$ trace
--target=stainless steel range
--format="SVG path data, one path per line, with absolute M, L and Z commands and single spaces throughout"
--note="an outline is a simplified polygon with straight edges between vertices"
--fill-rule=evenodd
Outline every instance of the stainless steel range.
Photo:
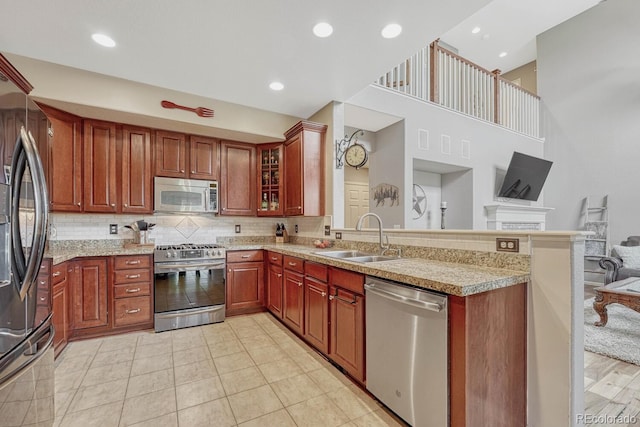
M 154 254 L 155 290 L 154 319 L 155 331 L 157 332 L 224 321 L 225 315 L 225 248 L 215 244 L 188 244 L 156 246 Z

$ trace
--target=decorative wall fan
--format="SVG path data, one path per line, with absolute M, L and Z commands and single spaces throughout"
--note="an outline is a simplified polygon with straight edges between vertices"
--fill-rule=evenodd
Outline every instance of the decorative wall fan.
M 413 196 L 413 208 L 412 217 L 414 220 L 422 217 L 425 215 L 427 208 L 427 200 L 425 192 L 423 188 L 417 184 L 413 184 L 413 188 L 412 192 Z

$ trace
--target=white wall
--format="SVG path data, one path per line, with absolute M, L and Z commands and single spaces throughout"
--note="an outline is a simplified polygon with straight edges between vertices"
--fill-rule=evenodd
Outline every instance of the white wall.
M 478 229 L 487 229 L 484 206 L 495 203 L 495 185 L 496 169 L 507 169 L 513 150 L 538 157 L 543 157 L 543 142 L 508 130 L 493 124 L 472 118 L 427 102 L 404 96 L 400 96 L 392 91 L 371 84 L 347 101 L 351 104 L 404 118 L 404 151 L 404 183 L 412 183 L 413 159 L 421 159 L 457 167 L 461 169 L 473 169 L 473 184 L 472 222 L 469 228 Z M 405 224 L 411 223 L 411 206 L 406 205 L 407 200 L 412 201 L 412 185 L 405 185 L 401 199 L 405 206 Z M 542 205 L 542 198 L 532 205 Z M 372 164 L 371 171 L 376 170 Z M 403 150 L 398 146 L 397 151 Z
M 640 13 L 640 3 L 635 0 L 616 0 L 603 2 L 572 19 L 540 35 L 537 41 L 538 91 L 543 101 L 545 145 L 545 157 L 554 162 L 545 189 L 546 205 L 556 209 L 548 217 L 547 229 L 576 229 L 579 225 L 582 199 L 588 195 L 609 195 L 609 208 L 611 241 L 615 244 L 630 235 L 640 234 L 640 197 L 635 189 L 640 178 L 640 169 L 638 159 L 638 144 L 640 140 L 640 95 L 640 58 L 637 47 L 640 43 L 638 20 Z

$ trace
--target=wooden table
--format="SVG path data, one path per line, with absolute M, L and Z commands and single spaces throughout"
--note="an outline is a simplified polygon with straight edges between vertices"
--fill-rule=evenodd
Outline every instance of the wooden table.
M 640 313 L 640 277 L 630 277 L 595 289 L 595 298 L 593 307 L 600 317 L 600 321 L 594 322 L 595 326 L 605 326 L 608 320 L 607 305 L 614 303 L 620 304 Z

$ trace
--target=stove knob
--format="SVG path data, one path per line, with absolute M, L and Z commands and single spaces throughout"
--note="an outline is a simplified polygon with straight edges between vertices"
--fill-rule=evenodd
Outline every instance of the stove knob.
M 172 257 L 172 253 L 169 251 L 167 251 L 165 256 L 167 257 L 165 258 L 170 258 Z
M 217 253 L 218 256 L 221 256 L 222 254 L 221 250 L 218 250 Z
M 206 254 L 207 256 L 211 256 L 212 255 L 212 251 L 208 250 L 207 249 Z

